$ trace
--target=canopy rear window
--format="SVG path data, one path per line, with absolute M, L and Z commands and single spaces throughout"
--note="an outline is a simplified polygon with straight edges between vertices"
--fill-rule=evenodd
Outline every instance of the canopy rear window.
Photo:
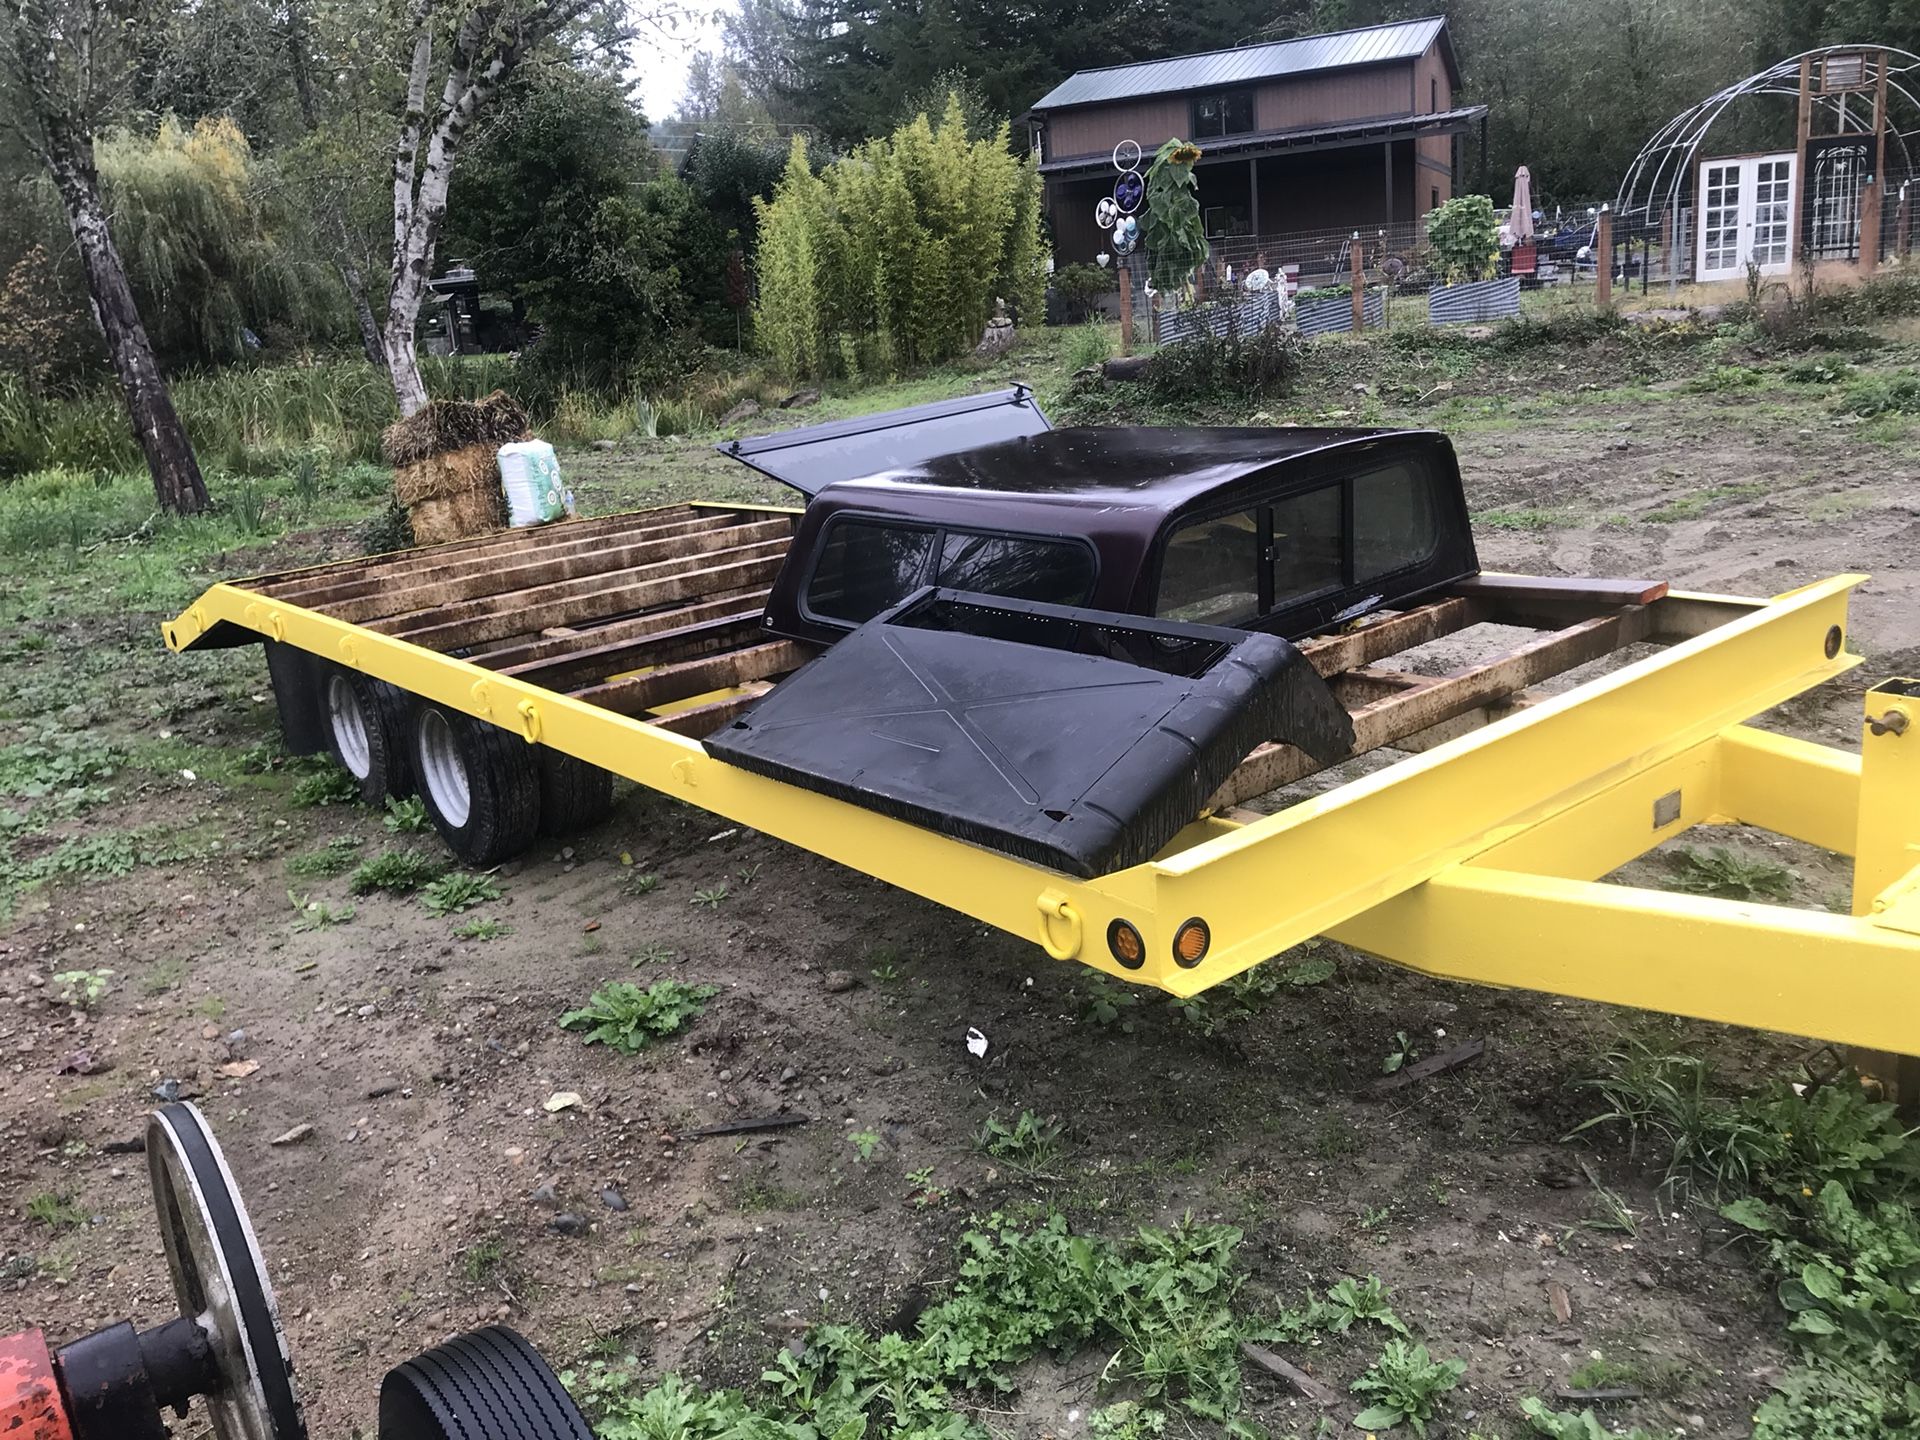
M 1067 605 L 1082 605 L 1091 593 L 1096 566 L 1091 549 L 1079 541 L 910 525 L 868 517 L 836 517 L 827 526 L 805 594 L 804 608 L 812 618 L 842 626 L 860 625 L 927 584 L 1009 598 Z

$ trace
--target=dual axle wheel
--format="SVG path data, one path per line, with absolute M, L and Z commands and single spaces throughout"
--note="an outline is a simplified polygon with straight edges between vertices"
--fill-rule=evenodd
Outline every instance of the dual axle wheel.
M 454 711 L 419 700 L 389 683 L 269 641 L 269 667 L 288 748 L 295 753 L 328 752 L 354 780 L 367 804 L 418 793 L 442 839 L 461 861 L 472 866 L 491 866 L 525 851 L 540 836 L 574 835 L 602 821 L 612 808 L 612 774 Z

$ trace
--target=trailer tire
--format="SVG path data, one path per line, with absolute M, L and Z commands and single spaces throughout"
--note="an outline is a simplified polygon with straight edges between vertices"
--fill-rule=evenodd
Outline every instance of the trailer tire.
M 564 753 L 544 746 L 537 750 L 540 779 L 540 834 L 552 837 L 573 837 L 599 824 L 611 813 L 613 802 L 613 773 Z
M 283 749 L 288 755 L 301 756 L 325 753 L 329 748 L 329 730 L 319 675 L 323 668 L 316 656 L 283 643 L 265 639 L 263 647 L 281 731 Z
M 388 795 L 399 797 L 412 793 L 414 769 L 406 741 L 411 731 L 409 696 L 392 685 L 338 665 L 323 671 L 322 714 L 327 727 L 328 747 L 336 760 L 358 784 L 363 801 L 378 806 Z
M 491 1326 L 452 1338 L 390 1370 L 381 1384 L 377 1433 L 388 1440 L 592 1440 L 591 1428 L 554 1373 L 534 1348 L 516 1332 L 504 1326 Z
M 442 839 L 462 862 L 475 867 L 491 866 L 526 851 L 540 832 L 541 786 L 534 748 L 505 730 L 436 705 L 422 704 L 417 711 L 411 737 L 410 754 L 426 809 Z

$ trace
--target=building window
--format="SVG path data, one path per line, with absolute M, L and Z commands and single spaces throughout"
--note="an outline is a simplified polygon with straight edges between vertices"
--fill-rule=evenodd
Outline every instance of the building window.
M 1437 77 L 1430 77 L 1430 112 L 1438 113 L 1440 107 L 1438 101 L 1438 84 Z
M 1206 207 L 1203 213 L 1205 232 L 1209 239 L 1250 235 L 1252 231 L 1247 206 L 1243 204 L 1226 204 Z
M 1430 210 L 1438 209 L 1441 203 L 1439 191 L 1436 185 L 1430 188 Z
M 1191 115 L 1193 139 L 1205 139 L 1252 132 L 1254 128 L 1254 103 L 1252 90 L 1239 90 L 1193 98 Z

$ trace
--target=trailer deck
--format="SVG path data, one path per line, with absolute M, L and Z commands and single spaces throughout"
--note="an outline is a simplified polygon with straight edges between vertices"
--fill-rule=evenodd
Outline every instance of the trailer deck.
M 1189 996 L 1320 933 L 1432 974 L 1629 1004 L 1904 1053 L 1920 1049 L 1920 727 L 1904 724 L 1920 686 L 1897 680 L 1869 692 L 1861 755 L 1779 737 L 1744 722 L 1858 663 L 1845 649 L 1847 593 L 1864 577 L 1842 576 L 1768 601 L 1672 592 L 1663 583 L 1487 576 L 1298 643 L 1353 718 L 1356 756 L 1402 756 L 1316 796 L 1275 795 L 1323 768 L 1288 744 L 1265 744 L 1248 755 L 1175 841 L 1152 861 L 1085 881 L 715 760 L 697 743 L 818 653 L 817 646 L 765 634 L 761 613 L 799 513 L 771 507 L 683 504 L 213 586 L 163 630 L 175 651 L 273 639 L 851 866 L 1121 978 Z M 1856 858 L 1853 916 L 1597 884 L 1623 863 L 1699 824 L 1758 824 Z M 1523 642 L 1428 675 L 1414 651 L 1487 624 L 1523 629 Z M 1636 646 L 1648 652 L 1551 696 L 1536 688 Z

